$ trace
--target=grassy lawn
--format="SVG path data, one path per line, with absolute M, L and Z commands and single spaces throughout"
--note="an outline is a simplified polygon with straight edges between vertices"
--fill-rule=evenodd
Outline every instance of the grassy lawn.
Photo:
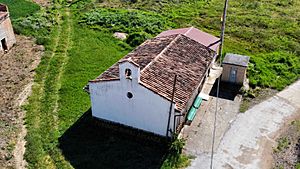
M 36 4 L 29 1 L 21 0 L 0 0 L 0 3 L 6 4 L 8 6 L 10 14 L 11 19 L 13 19 L 13 20 L 18 18 L 28 16 L 36 12 L 40 9 L 39 5 Z
M 72 38 L 72 46 L 68 53 L 68 63 L 65 69 L 61 83 L 59 107 L 60 107 L 59 114 L 60 123 L 60 127 L 62 132 L 69 128 L 82 114 L 84 112 L 90 108 L 90 102 L 89 97 L 87 93 L 83 92 L 83 88 L 88 82 L 90 80 L 100 75 L 100 74 L 126 54 L 130 51 L 119 44 L 124 43 L 112 38 L 111 34 L 103 33 L 86 28 L 83 28 L 79 26 L 74 26 L 74 30 Z

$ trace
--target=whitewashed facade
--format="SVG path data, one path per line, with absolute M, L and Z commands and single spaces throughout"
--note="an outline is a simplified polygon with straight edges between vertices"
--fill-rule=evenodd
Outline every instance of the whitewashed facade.
M 140 79 L 140 68 L 129 62 L 124 62 L 119 64 L 119 79 L 110 81 L 92 82 L 89 83 L 89 89 L 92 105 L 92 116 L 102 119 L 132 127 L 163 136 L 166 136 L 170 110 L 171 102 L 150 90 L 139 83 Z M 172 104 L 168 136 L 171 136 L 170 130 L 173 130 L 175 108 L 174 110 L 175 103 Z M 130 69 L 131 73 L 130 77 L 126 77 L 126 69 Z

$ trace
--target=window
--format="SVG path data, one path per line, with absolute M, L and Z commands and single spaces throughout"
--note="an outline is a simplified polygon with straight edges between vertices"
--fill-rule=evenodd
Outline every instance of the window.
M 126 78 L 132 79 L 131 78 L 131 74 L 132 74 L 131 70 L 127 68 L 126 70 L 125 68 L 125 74 Z
M 130 100 L 133 96 L 134 95 L 130 92 L 129 93 L 128 91 L 127 96 Z

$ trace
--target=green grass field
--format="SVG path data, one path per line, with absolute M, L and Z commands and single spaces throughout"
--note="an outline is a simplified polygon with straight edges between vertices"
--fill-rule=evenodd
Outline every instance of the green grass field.
M 39 5 L 36 4 L 29 1 L 21 0 L 0 0 L 0 3 L 6 4 L 8 7 L 10 12 L 10 16 L 12 20 L 22 17 L 28 16 L 36 12 L 40 9 Z
M 89 125 L 91 121 L 90 117 L 82 116 L 89 113 L 90 103 L 88 95 L 82 89 L 90 79 L 93 79 L 132 49 L 129 45 L 113 38 L 109 30 L 99 29 L 99 25 L 95 26 L 79 23 L 83 15 L 96 8 L 105 7 L 112 7 L 125 9 L 132 8 L 142 11 L 159 13 L 165 23 L 172 22 L 171 27 L 179 27 L 194 26 L 217 36 L 219 35 L 220 21 L 223 5 L 223 0 L 205 0 L 201 1 L 189 0 L 172 2 L 165 0 L 159 2 L 152 0 L 133 3 L 127 3 L 116 0 L 111 0 L 104 3 L 92 3 L 88 1 L 74 1 L 70 7 L 63 1 L 54 1 L 53 9 L 45 9 L 42 13 L 14 22 L 15 26 L 22 33 L 36 37 L 47 48 L 39 66 L 36 70 L 35 84 L 27 106 L 26 124 L 28 132 L 26 138 L 27 143 L 25 157 L 28 163 L 28 168 L 98 168 L 102 167 L 109 168 L 148 168 L 152 163 L 152 168 L 158 168 L 165 156 L 166 149 L 150 144 L 145 144 L 102 128 Z M 225 43 L 225 52 L 244 54 L 251 56 L 251 64 L 249 75 L 252 86 L 260 86 L 281 89 L 300 77 L 299 43 L 299 1 L 264 0 L 259 2 L 247 2 L 238 0 L 230 1 L 228 15 L 227 29 Z M 11 16 L 17 19 L 31 14 L 38 9 L 35 5 L 26 1 L 19 0 L 17 1 L 5 1 L 11 4 Z M 138 17 L 137 22 L 143 23 L 143 17 Z M 163 24 L 159 29 L 166 29 Z M 121 17 L 117 22 L 124 21 Z M 41 29 L 37 29 L 36 25 L 41 26 Z M 127 162 L 135 158 L 134 162 Z M 106 19 L 111 18 L 107 15 Z
M 260 86 L 263 87 L 269 87 L 281 90 L 287 85 L 290 84 L 300 77 L 300 40 L 299 36 L 300 32 L 299 26 L 300 10 L 300 1 L 292 0 L 280 1 L 282 0 L 263 0 L 258 2 L 239 0 L 234 1 L 229 1 L 229 5 L 225 38 L 225 44 L 224 51 L 227 52 L 242 54 L 251 56 L 251 64 L 249 73 L 250 83 L 252 87 Z M 153 0 L 147 1 L 139 1 L 136 3 L 126 3 L 126 1 L 112 0 L 105 1 L 105 3 L 97 5 L 101 6 L 130 9 L 131 8 L 157 12 L 164 16 L 174 23 L 176 27 L 181 27 L 194 26 L 219 37 L 220 31 L 220 20 L 224 4 L 224 0 L 204 0 L 196 1 L 192 0 L 178 1 L 171 3 L 167 0 L 163 0 L 159 2 Z

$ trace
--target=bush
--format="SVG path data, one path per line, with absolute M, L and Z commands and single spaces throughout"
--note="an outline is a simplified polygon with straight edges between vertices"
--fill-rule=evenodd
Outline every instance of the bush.
M 131 46 L 137 46 L 144 42 L 147 39 L 151 38 L 151 35 L 148 34 L 144 32 L 138 32 L 130 34 L 126 40 L 126 44 L 127 43 Z
M 45 44 L 48 38 L 46 38 L 49 34 L 53 26 L 57 24 L 54 18 L 55 12 L 55 11 L 50 12 L 48 11 L 42 11 L 44 12 L 35 13 L 34 15 L 23 18 L 20 18 L 16 20 L 14 26 L 13 24 L 14 30 L 17 34 L 23 34 L 29 36 L 33 36 L 37 38 L 37 43 L 40 44 Z
M 168 21 L 166 18 L 161 15 L 151 12 L 144 12 L 135 10 L 113 9 L 96 9 L 84 14 L 81 18 L 80 23 L 85 24 L 93 28 L 97 28 L 104 29 L 108 30 L 112 32 L 124 32 L 129 34 L 139 32 L 144 32 L 151 35 L 155 35 L 159 33 L 163 30 L 165 30 L 169 27 L 172 27 L 172 22 Z
M 274 150 L 275 153 L 281 152 L 288 148 L 290 144 L 290 142 L 289 138 L 285 137 L 282 137 L 284 138 L 280 138 L 278 141 L 278 144 L 276 148 Z
M 44 36 L 39 36 L 41 37 L 37 37 L 36 40 L 36 44 L 41 45 L 45 45 L 49 42 L 49 38 L 48 38 Z
M 177 139 L 177 136 L 176 134 L 174 138 L 176 138 L 171 144 L 169 150 L 168 154 L 161 168 L 162 169 L 184 168 L 188 166 L 190 161 L 188 157 L 182 154 L 182 150 L 185 144 L 185 141 L 182 139 Z

